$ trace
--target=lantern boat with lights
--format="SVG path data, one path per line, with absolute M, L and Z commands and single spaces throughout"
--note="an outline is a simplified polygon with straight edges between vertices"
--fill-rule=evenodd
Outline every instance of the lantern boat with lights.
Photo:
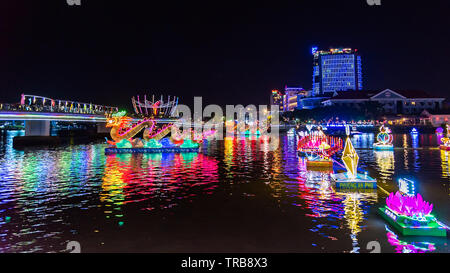
M 309 154 L 306 158 L 306 165 L 308 169 L 323 168 L 332 168 L 333 164 L 333 162 L 329 156 L 325 151 L 325 150 L 330 146 L 325 143 L 320 145 L 321 149 L 318 153 L 313 153 Z
M 336 188 L 341 189 L 376 189 L 377 180 L 367 175 L 367 171 L 365 174 L 358 173 L 357 169 L 359 160 L 359 156 L 354 148 L 350 138 L 350 130 L 348 126 L 346 126 L 346 130 L 347 136 L 344 149 L 342 156 L 342 160 L 346 169 L 346 172 L 340 173 L 331 174 L 332 181 L 334 181 Z
M 412 136 L 413 135 L 419 135 L 419 131 L 415 128 L 412 128 L 410 132 Z
M 198 134 L 191 129 L 182 134 L 177 133 L 171 137 L 167 137 L 172 130 L 175 120 L 168 120 L 174 111 L 178 101 L 177 98 L 164 102 L 163 100 L 150 102 L 145 97 L 143 104 L 139 100 L 132 99 L 134 109 L 139 118 L 132 118 L 127 116 L 125 111 L 114 113 L 108 113 L 106 116 L 106 127 L 111 128 L 110 134 L 113 141 L 107 140 L 109 147 L 105 149 L 105 154 L 118 153 L 162 153 L 199 152 L 200 146 L 204 139 L 214 134 L 214 130 Z M 166 124 L 160 125 L 157 124 L 157 119 L 165 119 Z M 139 138 L 133 138 L 142 131 L 143 139 Z
M 431 214 L 433 207 L 433 205 L 423 200 L 422 196 L 419 194 L 415 194 L 414 190 L 404 190 L 405 185 L 414 185 L 413 181 L 405 179 L 399 179 L 400 190 L 395 193 L 390 193 L 389 197 L 386 200 L 386 205 L 378 209 L 382 217 L 393 227 L 405 236 L 433 236 L 446 237 L 447 233 L 448 227 L 440 222 Z
M 253 122 L 249 122 L 245 124 L 244 125 L 244 130 L 239 132 L 241 133 L 240 134 L 246 137 L 253 136 L 254 136 L 258 137 L 262 135 L 262 132 L 267 132 L 269 128 L 268 124 L 271 123 L 268 121 L 272 118 L 271 117 L 270 115 L 267 119 L 262 122 L 257 121 Z M 238 129 L 238 126 L 236 126 L 236 129 Z
M 446 136 L 441 138 L 442 145 L 441 143 L 440 148 L 440 149 L 446 151 L 450 151 L 450 132 L 449 127 L 450 126 L 446 125 Z
M 389 128 L 383 125 L 380 127 L 380 131 L 377 136 L 377 143 L 373 144 L 373 148 L 376 150 L 393 150 L 394 148 L 393 143 L 392 145 L 393 137 Z
M 330 137 L 328 138 L 324 138 L 322 142 L 316 147 L 318 148 L 306 153 L 306 164 L 307 168 L 332 168 L 333 162 L 331 156 L 339 150 L 342 146 L 340 140 L 336 140 L 334 143 L 334 138 Z M 332 146 L 327 143 L 337 144 Z
M 297 149 L 299 154 L 306 157 L 306 166 L 309 168 L 330 168 L 333 166 L 333 162 L 331 156 L 342 149 L 342 139 L 330 136 L 326 136 L 323 132 L 321 127 L 319 126 L 317 131 L 311 131 L 312 127 L 307 127 L 309 132 L 301 134 L 302 135 L 298 142 Z

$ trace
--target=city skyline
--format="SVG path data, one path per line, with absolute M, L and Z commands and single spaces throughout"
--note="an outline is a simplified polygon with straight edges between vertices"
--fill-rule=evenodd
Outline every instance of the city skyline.
M 326 254 L 346 253 L 352 263 L 360 256 L 379 258 L 365 253 L 449 253 L 450 105 L 448 85 L 450 1 L 371 0 L 191 1 L 158 1 L 60 0 L 54 1 L 11 0 L 2 2 L 0 16 L 0 252 L 10 257 L 15 253 L 116 253 L 139 254 L 150 270 L 160 272 L 291 272 L 282 268 L 300 269 L 300 263 L 314 254 L 323 261 Z M 401 261 L 402 271 L 409 264 L 418 263 Z M 347 261 L 340 255 L 340 263 Z
M 450 53 L 440 50 L 449 46 L 447 29 L 438 27 L 449 22 L 444 13 L 449 4 L 444 2 L 418 9 L 405 1 L 383 2 L 381 6 L 370 6 L 364 1 L 353 0 L 342 3 L 321 1 L 319 18 L 312 14 L 317 4 L 304 2 L 275 4 L 271 3 L 242 4 L 238 10 L 235 4 L 179 4 L 176 9 L 162 4 L 157 5 L 130 3 L 82 2 L 81 6 L 70 6 L 64 1 L 53 3 L 10 2 L 0 15 L 3 30 L 1 35 L 0 56 L 3 61 L 0 65 L 1 102 L 17 102 L 21 93 L 41 95 L 57 99 L 66 99 L 127 107 L 129 96 L 147 93 L 162 93 L 181 97 L 180 103 L 191 104 L 190 97 L 202 96 L 206 104 L 268 104 L 267 94 L 274 89 L 281 89 L 286 85 L 301 85 L 307 90 L 312 90 L 312 63 L 311 46 L 326 49 L 337 47 L 358 48 L 363 60 L 364 90 L 381 90 L 387 88 L 402 90 L 421 90 L 440 97 L 448 97 L 445 66 L 450 60 Z M 411 15 L 406 17 L 398 17 L 399 12 Z

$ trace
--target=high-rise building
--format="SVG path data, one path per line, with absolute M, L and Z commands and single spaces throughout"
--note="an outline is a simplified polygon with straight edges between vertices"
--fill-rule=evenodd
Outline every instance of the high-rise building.
M 270 104 L 273 105 L 278 105 L 280 106 L 280 110 L 282 111 L 283 103 L 283 97 L 282 93 L 278 90 L 272 90 L 270 98 Z
M 283 111 L 292 111 L 297 108 L 298 104 L 298 99 L 303 97 L 308 96 L 309 92 L 299 86 L 287 86 L 286 84 L 283 97 Z
M 357 53 L 357 49 L 345 48 L 332 48 L 328 51 L 319 50 L 314 46 L 312 53 L 314 57 L 313 66 L 313 96 L 318 96 L 329 92 L 353 90 L 362 90 L 362 82 L 361 59 L 360 55 Z
M 279 105 L 281 112 L 292 111 L 297 109 L 299 99 L 310 96 L 312 91 L 308 91 L 299 86 L 288 86 L 286 85 L 283 93 L 278 90 L 272 90 L 270 100 L 270 105 Z

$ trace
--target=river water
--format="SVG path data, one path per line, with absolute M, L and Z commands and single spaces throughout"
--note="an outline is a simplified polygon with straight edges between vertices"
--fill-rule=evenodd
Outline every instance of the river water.
M 20 150 L 12 149 L 12 137 L 24 134 L 20 131 L 9 131 L 2 134 L 0 140 L 0 252 L 64 252 L 69 241 L 78 241 L 82 252 L 300 252 L 369 252 L 368 245 L 371 241 L 379 242 L 382 252 L 449 252 L 447 238 L 400 237 L 377 213 L 377 208 L 384 204 L 387 192 L 396 191 L 398 178 L 413 178 L 416 182 L 416 188 L 426 200 L 434 204 L 433 214 L 444 223 L 449 224 L 450 170 L 450 154 L 437 149 L 437 135 L 394 135 L 396 149 L 392 152 L 375 152 L 370 148 L 374 140 L 374 134 L 353 135 L 353 142 L 360 156 L 360 167 L 378 180 L 379 189 L 364 191 L 339 191 L 334 189 L 327 172 L 307 171 L 304 159 L 296 154 L 296 135 L 285 134 L 281 136 L 279 149 L 273 152 L 258 138 L 237 138 L 205 143 L 200 154 L 140 154 L 104 155 L 104 143 Z

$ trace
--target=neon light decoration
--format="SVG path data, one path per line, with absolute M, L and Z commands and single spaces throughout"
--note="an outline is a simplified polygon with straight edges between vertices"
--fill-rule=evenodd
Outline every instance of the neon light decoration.
M 161 143 L 154 139 L 151 139 L 145 143 L 144 146 L 146 148 L 160 148 L 164 146 Z
M 126 116 L 125 110 L 114 114 L 106 114 L 107 121 L 106 126 L 111 128 L 110 134 L 113 141 L 106 141 L 111 146 L 105 149 L 105 153 L 144 153 L 177 152 L 198 152 L 200 147 L 199 143 L 202 143 L 204 138 L 214 135 L 215 130 L 211 130 L 198 135 L 190 129 L 187 136 L 178 136 L 166 137 L 171 131 L 173 124 L 168 124 L 158 128 L 154 119 L 145 118 L 132 125 L 132 118 Z M 143 139 L 137 138 L 132 139 L 143 130 Z M 159 104 L 153 104 L 158 106 Z
M 349 137 L 347 137 L 346 142 L 345 148 L 342 156 L 342 160 L 347 170 L 348 176 L 351 178 L 356 178 L 357 176 L 357 168 L 359 160 L 359 157 L 356 151 L 353 146 L 351 141 Z
M 199 146 L 199 144 L 190 139 L 185 139 L 187 140 L 184 140 L 183 144 L 180 145 L 181 148 L 198 148 Z
M 379 132 L 377 136 L 377 140 L 378 142 L 373 145 L 373 148 L 376 150 L 393 150 L 393 146 L 392 141 L 393 141 L 393 137 L 389 128 L 382 125 L 380 128 L 380 134 Z
M 414 181 L 408 179 L 402 178 L 400 178 L 398 182 L 399 182 L 399 192 L 404 195 L 410 196 L 414 196 L 416 193 L 415 185 Z
M 178 103 L 178 97 L 174 96 L 169 96 L 165 99 L 161 94 L 159 101 L 157 98 L 155 101 L 155 95 L 152 95 L 152 100 L 147 100 L 147 96 L 145 94 L 142 102 L 138 94 L 137 98 L 133 97 L 132 100 L 132 104 L 136 114 L 144 118 L 165 117 L 171 117 L 175 113 Z
M 336 188 L 357 189 L 362 188 L 367 189 L 376 189 L 376 180 L 369 176 L 368 176 L 367 172 L 363 174 L 358 173 L 357 169 L 359 160 L 359 156 L 354 148 L 350 138 L 350 130 L 349 126 L 346 126 L 346 132 L 347 136 L 342 158 L 346 171 L 345 173 L 337 173 L 331 175 L 332 180 L 335 182 Z
M 450 131 L 448 123 L 446 126 L 446 136 L 441 138 L 442 145 L 441 143 L 440 148 L 440 149 L 446 151 L 450 151 Z
M 126 111 L 124 110 L 120 111 L 116 113 L 114 113 L 110 116 L 115 117 L 124 117 L 126 115 Z
M 119 114 L 107 115 L 106 128 L 111 127 L 110 135 L 114 142 L 107 142 L 113 145 L 122 140 L 127 139 L 131 142 L 130 139 L 140 132 L 141 130 L 146 129 L 146 131 L 153 131 L 156 123 L 152 120 L 143 120 L 138 123 L 134 125 L 131 125 L 131 118 L 126 116 L 122 110 Z M 144 133 L 144 139 L 149 141 L 148 133 Z
M 257 121 L 256 122 L 255 124 L 244 123 L 244 124 L 240 123 L 234 124 L 233 120 L 231 122 L 234 126 L 234 128 L 233 133 L 235 129 L 238 133 L 238 134 L 242 135 L 246 137 L 253 136 L 260 137 L 261 135 L 261 131 L 266 132 L 268 129 L 268 123 L 271 118 L 271 116 L 270 115 L 267 119 L 261 122 Z
M 410 196 L 406 195 L 403 195 L 399 192 L 395 193 L 391 193 L 386 200 L 386 204 L 390 209 L 398 214 L 411 217 L 417 219 L 421 219 L 425 216 L 430 214 L 433 208 L 433 205 L 425 202 L 420 194 Z
M 331 156 L 342 149 L 342 139 L 325 135 L 323 132 L 321 127 L 319 126 L 317 131 L 311 131 L 312 127 L 310 126 L 306 126 L 309 132 L 301 134 L 302 136 L 299 140 L 297 145 L 297 149 L 300 155 L 304 155 L 307 159 L 306 163 L 307 167 L 333 167 L 333 161 L 331 160 Z
M 419 133 L 417 129 L 416 128 L 412 128 L 411 132 L 410 133 L 414 135 L 418 135 Z
M 386 205 L 378 209 L 383 218 L 388 222 L 403 235 L 408 236 L 436 236 L 447 237 L 447 227 L 439 222 L 431 213 L 433 209 L 433 205 L 423 200 L 422 196 L 419 194 L 415 195 L 415 190 L 411 191 L 407 189 L 407 193 L 399 191 L 395 193 L 391 193 L 386 200 Z M 404 191 L 405 184 L 414 184 L 412 181 L 404 179 L 400 181 L 401 190 Z

